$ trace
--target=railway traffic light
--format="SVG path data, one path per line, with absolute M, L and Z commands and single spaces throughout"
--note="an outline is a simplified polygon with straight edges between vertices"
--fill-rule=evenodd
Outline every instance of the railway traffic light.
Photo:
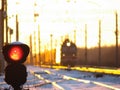
M 3 49 L 3 53 L 4 57 L 8 64 L 9 63 L 24 63 L 28 54 L 29 54 L 29 47 L 27 45 L 20 42 L 15 42 L 4 46 L 2 49 Z
M 6 61 L 8 64 L 6 68 L 5 69 L 5 79 L 6 83 L 11 85 L 14 89 L 15 90 L 21 90 L 20 86 L 24 84 L 26 82 L 27 72 L 25 65 L 23 64 L 26 60 L 27 55 L 28 57 L 29 51 L 29 47 L 27 45 L 20 42 L 16 42 L 6 45 L 2 48 L 2 52 Z

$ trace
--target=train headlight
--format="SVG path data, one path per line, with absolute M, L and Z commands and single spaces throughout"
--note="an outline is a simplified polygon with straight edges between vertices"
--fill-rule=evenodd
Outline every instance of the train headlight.
M 65 44 L 69 47 L 71 44 L 72 43 L 68 42 Z
M 65 54 L 62 54 L 62 56 L 65 56 Z
M 74 56 L 75 56 L 75 54 L 71 55 Z

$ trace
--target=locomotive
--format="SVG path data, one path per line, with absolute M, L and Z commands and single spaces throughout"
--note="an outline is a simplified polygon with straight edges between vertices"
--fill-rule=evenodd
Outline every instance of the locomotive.
M 69 39 L 65 39 L 61 46 L 61 60 L 60 64 L 64 66 L 69 66 L 67 65 L 74 66 L 75 66 L 77 58 L 77 45 L 76 47 L 75 43 L 71 42 Z

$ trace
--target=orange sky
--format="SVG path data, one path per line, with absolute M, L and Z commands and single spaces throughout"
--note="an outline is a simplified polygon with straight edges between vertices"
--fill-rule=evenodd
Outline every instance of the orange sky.
M 74 40 L 73 35 L 74 35 L 74 31 L 75 29 L 77 33 L 76 36 L 76 40 L 77 46 L 84 47 L 85 41 L 84 43 L 85 31 L 85 24 L 87 24 L 88 38 L 88 47 L 91 47 L 98 46 L 98 21 L 101 20 L 102 36 L 102 45 L 111 45 L 115 44 L 115 11 L 119 12 L 118 13 L 118 16 L 120 17 L 120 8 L 119 6 L 120 0 L 29 0 L 29 2 L 28 4 L 28 0 L 12 0 L 8 0 L 8 16 L 11 17 L 8 21 L 10 27 L 14 29 L 15 29 L 15 15 L 18 14 L 19 25 L 20 35 L 20 40 L 24 42 L 24 41 L 27 42 L 29 41 L 28 38 L 29 34 L 33 34 L 34 30 L 38 31 L 38 24 L 40 25 L 41 39 L 41 43 L 46 45 L 47 44 L 50 42 L 50 34 L 53 34 L 53 38 L 54 42 L 55 40 L 59 41 L 61 37 L 62 36 L 66 36 L 64 35 L 69 34 L 71 40 Z M 36 25 L 34 22 L 34 12 L 36 12 L 40 15 L 39 16 L 36 20 Z M 14 35 L 12 35 L 12 41 L 14 41 Z M 36 7 L 34 6 L 34 2 L 36 2 Z M 119 28 L 120 30 L 120 26 L 119 24 Z M 119 19 L 120 22 L 120 18 L 117 19 Z M 26 41 L 25 40 L 26 37 Z

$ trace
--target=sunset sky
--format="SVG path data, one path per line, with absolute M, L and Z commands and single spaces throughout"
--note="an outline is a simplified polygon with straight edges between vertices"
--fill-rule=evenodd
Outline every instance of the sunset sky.
M 115 13 L 117 10 L 118 16 L 118 29 L 120 29 L 120 8 L 119 3 L 120 5 L 120 0 L 12 0 L 8 0 L 8 25 L 15 30 L 15 15 L 17 14 L 18 16 L 20 37 L 20 41 L 22 41 L 28 43 L 29 41 L 29 35 L 32 34 L 32 36 L 34 31 L 38 32 L 38 24 L 40 27 L 41 37 L 41 41 L 42 45 L 45 45 L 50 42 L 50 34 L 53 34 L 53 42 L 57 41 L 60 42 L 61 36 L 64 36 L 68 34 L 71 40 L 73 41 L 74 39 L 74 30 L 76 30 L 76 40 L 77 46 L 82 47 L 84 47 L 85 43 L 85 23 L 87 26 L 87 39 L 88 47 L 91 47 L 98 46 L 98 36 L 99 20 L 101 20 L 101 32 L 102 37 L 101 40 L 102 46 L 115 45 Z M 34 12 L 39 14 L 39 17 L 36 18 L 36 22 L 34 22 Z M 14 41 L 15 40 L 14 33 L 12 36 L 12 41 Z

